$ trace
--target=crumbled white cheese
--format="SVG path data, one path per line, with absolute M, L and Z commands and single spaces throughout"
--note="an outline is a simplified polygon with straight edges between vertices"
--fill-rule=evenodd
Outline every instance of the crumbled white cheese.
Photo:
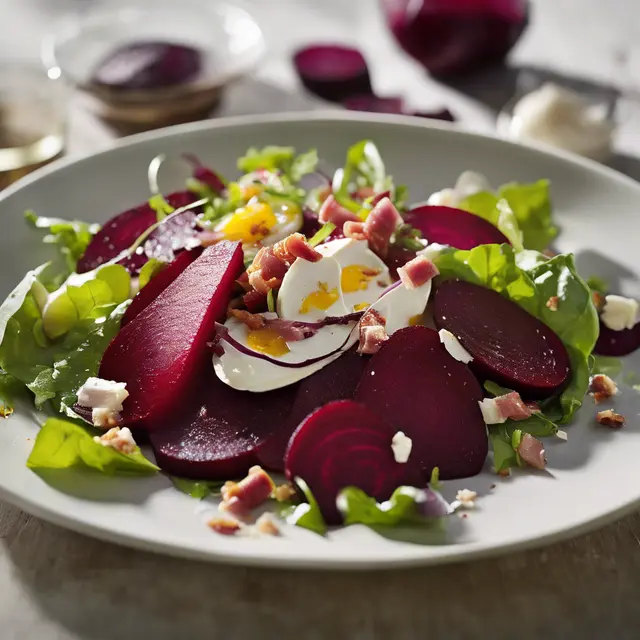
M 462 345 L 454 334 L 445 329 L 441 329 L 438 333 L 441 342 L 449 354 L 455 359 L 466 364 L 472 361 L 474 359 L 471 355 Z
M 475 508 L 475 501 L 477 498 L 477 492 L 468 489 L 464 489 L 458 491 L 456 495 L 456 500 L 454 504 L 456 508 L 471 509 Z
M 434 193 L 428 198 L 427 203 L 428 205 L 437 206 L 446 206 L 455 207 L 459 201 L 455 190 L 451 188 L 446 188 Z
M 399 431 L 393 436 L 391 446 L 396 463 L 404 464 L 408 461 L 412 448 L 412 439 L 408 437 L 401 431 Z
M 465 171 L 460 175 L 455 184 L 454 188 L 446 188 L 440 191 L 433 193 L 428 199 L 427 204 L 437 206 L 442 206 L 457 207 L 461 201 L 471 196 L 483 191 L 491 191 L 492 189 L 485 176 L 476 172 L 470 171 Z
M 601 318 L 604 324 L 610 329 L 616 331 L 620 331 L 626 329 L 632 329 L 638 320 L 639 306 L 638 301 L 618 295 L 607 295 L 605 298 L 605 304 L 601 314 Z
M 503 416 L 494 398 L 484 398 L 479 404 L 485 424 L 497 424 L 504 423 L 507 418 Z
M 417 255 L 422 256 L 432 261 L 439 257 L 439 255 L 449 246 L 436 243 L 431 243 L 423 249 L 417 252 Z
M 122 402 L 130 395 L 126 389 L 126 384 L 94 377 L 90 377 L 77 391 L 78 400 L 78 404 L 84 407 L 91 408 L 103 408 L 115 411 L 122 411 L 123 407 Z
M 106 447 L 110 447 L 123 454 L 132 454 L 136 449 L 137 445 L 129 428 L 114 427 L 112 428 L 101 436 L 95 436 L 94 441 Z
M 568 435 L 566 431 L 562 430 L 559 429 L 556 433 L 556 437 L 557 437 L 562 440 L 567 441 L 568 439 Z

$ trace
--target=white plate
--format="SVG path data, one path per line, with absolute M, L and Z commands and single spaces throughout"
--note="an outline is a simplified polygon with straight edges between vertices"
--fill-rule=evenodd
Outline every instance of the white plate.
M 640 395 L 627 386 L 614 404 L 628 419 L 628 427 L 615 433 L 595 424 L 595 405 L 588 397 L 576 423 L 568 427 L 569 440 L 548 443 L 549 473 L 520 473 L 504 481 L 488 472 L 469 480 L 447 483 L 445 492 L 450 498 L 457 488 L 469 487 L 482 493 L 476 508 L 465 518 L 452 517 L 447 540 L 433 546 L 389 540 L 361 526 L 342 529 L 324 538 L 298 528 L 288 528 L 282 538 L 229 538 L 211 533 L 196 510 L 199 503 L 173 489 L 168 479 L 161 476 L 150 479 L 112 479 L 81 472 L 36 475 L 24 466 L 38 428 L 29 410 L 21 410 L 0 426 L 0 496 L 33 514 L 72 529 L 107 540 L 188 557 L 245 564 L 294 567 L 349 568 L 393 567 L 448 562 L 558 540 L 615 519 L 640 504 L 640 432 L 638 428 Z M 0 196 L 0 293 L 3 297 L 29 268 L 44 261 L 47 251 L 22 221 L 22 212 L 30 207 L 40 214 L 100 221 L 148 197 L 145 178 L 149 159 L 162 152 L 176 158 L 183 152 L 193 152 L 225 175 L 233 175 L 235 159 L 249 147 L 270 144 L 293 145 L 302 150 L 316 146 L 324 160 L 334 166 L 342 164 L 347 145 L 368 136 L 376 141 L 391 173 L 409 185 L 413 201 L 423 199 L 432 191 L 450 185 L 464 168 L 483 171 L 495 185 L 513 180 L 532 181 L 542 177 L 551 178 L 556 216 L 563 229 L 557 247 L 576 252 L 583 274 L 599 273 L 628 295 L 640 295 L 637 242 L 640 235 L 640 185 L 598 165 L 564 155 L 425 124 L 420 120 L 385 116 L 296 114 L 272 117 L 225 120 L 183 126 L 130 139 L 115 148 L 83 160 L 63 162 L 35 174 Z M 186 172 L 177 161 L 163 168 L 160 180 L 165 189 L 180 188 Z M 640 371 L 640 353 L 626 362 L 627 369 Z

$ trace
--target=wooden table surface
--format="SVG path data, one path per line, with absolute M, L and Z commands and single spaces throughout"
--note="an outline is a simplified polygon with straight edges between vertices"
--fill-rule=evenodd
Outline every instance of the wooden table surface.
M 239 639 L 270 638 L 495 638 L 636 638 L 640 636 L 640 517 L 636 514 L 591 534 L 559 545 L 477 562 L 426 569 L 365 573 L 286 572 L 210 565 L 162 557 L 98 542 L 30 517 L 10 505 L 0 503 L 0 639 L 123 640 L 142 637 Z M 374 81 L 379 93 L 403 94 L 416 109 L 446 104 L 459 113 L 464 127 L 491 132 L 496 109 L 512 91 L 510 73 L 458 87 L 438 85 L 395 50 L 382 25 L 374 0 L 249 0 L 264 27 L 271 53 L 254 78 L 234 87 L 219 115 L 314 108 L 318 105 L 299 91 L 289 64 L 289 51 L 298 43 L 321 38 L 353 41 L 364 47 L 374 70 Z M 514 53 L 513 64 L 519 68 L 545 68 L 568 81 L 579 76 L 596 90 L 606 83 L 621 91 L 617 166 L 640 180 L 640 108 L 633 97 L 640 84 L 640 25 L 636 0 L 534 0 L 533 25 Z M 95 0 L 0 0 L 0 59 L 36 57 L 38 40 L 60 12 Z M 74 102 L 70 108 L 70 153 L 87 153 L 111 144 L 114 136 Z

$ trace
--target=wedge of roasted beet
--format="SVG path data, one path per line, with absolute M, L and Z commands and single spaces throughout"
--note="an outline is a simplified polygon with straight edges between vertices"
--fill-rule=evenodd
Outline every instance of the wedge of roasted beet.
M 139 206 L 121 213 L 105 223 L 89 244 L 83 256 L 78 262 L 77 269 L 78 273 L 88 272 L 111 260 L 133 245 L 140 235 L 157 221 L 157 215 L 147 202 Z M 173 208 L 178 209 L 196 201 L 196 196 L 190 192 L 184 191 L 170 194 L 165 198 Z M 134 262 L 136 265 L 141 262 L 138 270 L 147 259 L 142 251 Z M 193 217 L 193 212 L 187 212 Z M 160 232 L 155 237 L 160 237 Z M 173 232 L 173 227 L 169 231 Z
M 164 269 L 152 278 L 143 289 L 138 292 L 127 309 L 121 321 L 121 329 L 138 315 L 170 285 L 202 252 L 202 247 L 197 247 L 192 250 L 182 252 Z
M 264 442 L 257 454 L 262 465 L 270 469 L 280 471 L 284 470 L 284 455 L 289 439 L 302 420 L 316 409 L 331 401 L 353 398 L 358 384 L 368 361 L 368 357 L 358 354 L 354 348 L 330 364 L 300 382 L 289 417 L 278 429 L 274 429 L 272 436 Z
M 243 269 L 243 253 L 240 244 L 224 241 L 207 249 L 172 283 L 132 321 L 119 332 L 105 352 L 98 375 L 105 379 L 126 382 L 129 396 L 124 404 L 123 419 L 126 426 L 144 426 L 151 431 L 156 425 L 158 420 L 180 402 L 180 397 L 193 384 L 202 363 L 211 357 L 206 345 L 215 335 L 215 322 L 223 317 L 232 294 L 235 281 Z
M 404 464 L 396 462 L 391 445 L 396 430 L 379 415 L 362 404 L 351 400 L 341 400 L 324 405 L 306 418 L 292 436 L 285 456 L 285 466 L 287 477 L 292 480 L 299 476 L 308 484 L 319 505 L 326 522 L 330 524 L 340 524 L 341 517 L 336 505 L 336 498 L 340 490 L 348 486 L 355 486 L 380 501 L 387 499 L 399 485 L 423 485 L 421 468 L 410 459 Z
M 379 97 L 373 94 L 357 95 L 351 97 L 344 101 L 343 106 L 348 110 L 378 113 L 403 114 L 404 102 L 402 98 L 398 97 Z
M 356 400 L 364 404 L 375 414 L 412 439 L 412 458 L 420 464 L 426 480 L 434 467 L 439 467 L 441 478 L 469 477 L 480 472 L 487 454 L 488 446 L 485 424 L 478 403 L 484 396 L 479 384 L 467 366 L 451 357 L 442 345 L 436 332 L 420 325 L 396 331 L 370 361 L 356 393 Z
M 451 246 L 460 249 L 467 250 L 483 244 L 496 244 L 509 243 L 508 239 L 493 225 L 479 216 L 460 209 L 442 206 L 423 205 L 412 209 L 404 214 L 405 222 L 421 231 L 424 238 L 431 243 L 437 243 Z
M 233 389 L 222 382 L 215 374 L 211 365 L 207 363 L 191 393 L 187 395 L 176 410 L 160 422 L 150 435 L 157 463 L 165 472 L 182 477 L 213 480 L 234 478 L 244 476 L 252 465 L 259 464 L 257 452 L 261 446 L 286 419 L 296 393 L 295 385 L 273 391 L 251 394 Z
M 393 277 L 397 277 L 397 269 L 403 266 L 408 262 L 416 257 L 416 252 L 397 245 L 390 245 L 388 253 L 384 260 L 390 270 Z
M 493 290 L 474 284 L 458 280 L 450 280 L 439 285 L 434 296 L 434 317 L 437 327 L 447 329 L 455 335 L 464 347 L 473 357 L 470 366 L 479 377 L 491 380 L 519 392 L 524 398 L 539 399 L 548 397 L 562 389 L 569 379 L 570 369 L 568 353 L 560 338 L 546 325 L 514 303 Z
M 624 329 L 620 331 L 615 331 L 609 328 L 602 322 L 600 322 L 600 332 L 599 337 L 594 349 L 595 354 L 606 356 L 621 357 L 629 354 L 640 348 L 640 323 L 638 323 L 631 329 Z
M 336 45 L 317 45 L 300 49 L 294 56 L 294 64 L 302 83 L 309 91 L 326 100 L 336 102 L 342 102 L 353 95 L 372 94 L 370 77 L 366 61 L 363 56 L 358 50 L 348 47 Z

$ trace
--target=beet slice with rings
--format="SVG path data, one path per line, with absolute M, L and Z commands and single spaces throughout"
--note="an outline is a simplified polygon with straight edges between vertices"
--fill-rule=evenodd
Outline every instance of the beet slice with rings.
M 223 318 L 232 295 L 236 279 L 243 269 L 243 253 L 240 244 L 224 241 L 207 249 L 173 282 L 133 320 L 118 333 L 105 352 L 99 370 L 99 376 L 104 379 L 126 382 L 129 393 L 122 414 L 124 426 L 140 426 L 152 430 L 158 420 L 180 402 L 180 398 L 193 384 L 201 366 L 211 355 L 206 345 L 215 336 L 215 323 Z
M 149 435 L 158 466 L 165 472 L 182 477 L 212 480 L 224 480 L 244 476 L 252 465 L 260 464 L 258 452 L 263 443 L 272 436 L 272 432 L 285 422 L 297 390 L 296 385 L 268 392 L 251 394 L 233 389 L 218 379 L 209 361 L 199 376 L 193 391 L 171 415 L 161 421 Z
M 277 471 L 283 471 L 285 450 L 292 434 L 302 421 L 311 413 L 318 408 L 331 401 L 353 398 L 358 384 L 362 376 L 369 358 L 358 354 L 355 348 L 350 350 L 328 365 L 300 382 L 295 397 L 291 411 L 288 417 L 269 439 L 265 440 L 258 453 L 260 463 L 267 468 Z
M 201 255 L 202 251 L 202 247 L 197 247 L 192 250 L 182 252 L 169 264 L 152 278 L 143 289 L 138 292 L 125 312 L 121 321 L 121 329 L 138 315 L 170 285 L 179 275 Z
M 467 366 L 451 357 L 440 342 L 438 333 L 421 325 L 398 330 L 383 345 L 378 353 L 372 357 L 358 387 L 355 399 L 364 404 L 375 414 L 412 439 L 412 456 L 420 465 L 426 481 L 434 467 L 439 467 L 441 477 L 445 479 L 474 476 L 481 471 L 488 452 L 486 428 L 478 402 L 484 397 L 480 385 Z
M 386 500 L 398 486 L 405 485 L 423 486 L 421 469 L 411 458 L 404 464 L 396 462 L 391 446 L 396 430 L 380 416 L 363 404 L 349 400 L 339 400 L 322 406 L 305 419 L 292 436 L 286 453 L 285 464 L 286 476 L 293 481 L 298 476 L 308 484 L 328 524 L 341 524 L 342 518 L 336 505 L 336 498 L 340 490 L 349 486 L 356 486 L 378 501 Z
M 628 355 L 640 348 L 640 322 L 630 329 L 625 329 L 618 331 L 612 330 L 600 320 L 600 331 L 598 339 L 593 352 L 603 356 L 620 357 Z
M 334 102 L 342 102 L 353 95 L 372 94 L 371 82 L 367 63 L 361 52 L 353 48 L 337 45 L 317 45 L 304 48 L 296 52 L 294 56 L 294 65 L 302 83 L 310 92 L 326 100 Z
M 569 380 L 570 372 L 569 356 L 563 342 L 549 327 L 516 304 L 491 289 L 460 280 L 450 280 L 439 284 L 434 297 L 434 318 L 437 327 L 447 329 L 455 335 L 463 346 L 473 357 L 469 367 L 481 378 L 491 380 L 520 393 L 524 398 L 543 399 L 551 396 L 561 390 Z
M 496 244 L 509 243 L 508 239 L 491 223 L 476 215 L 460 209 L 443 206 L 424 205 L 411 209 L 402 216 L 406 223 L 421 231 L 423 237 L 431 243 L 449 245 L 457 249 L 468 250 L 483 244 Z
M 111 218 L 104 224 L 98 233 L 94 236 L 77 265 L 77 273 L 84 273 L 92 270 L 108 262 L 133 245 L 140 235 L 157 221 L 157 215 L 147 202 Z M 167 202 L 176 209 L 186 206 L 196 201 L 196 196 L 187 190 L 170 194 L 166 198 Z M 140 268 L 148 259 L 141 251 L 132 262 Z M 173 225 L 166 230 L 171 236 L 176 230 Z M 156 239 L 162 236 L 163 232 L 157 232 Z M 188 211 L 191 217 L 195 216 L 194 211 Z

